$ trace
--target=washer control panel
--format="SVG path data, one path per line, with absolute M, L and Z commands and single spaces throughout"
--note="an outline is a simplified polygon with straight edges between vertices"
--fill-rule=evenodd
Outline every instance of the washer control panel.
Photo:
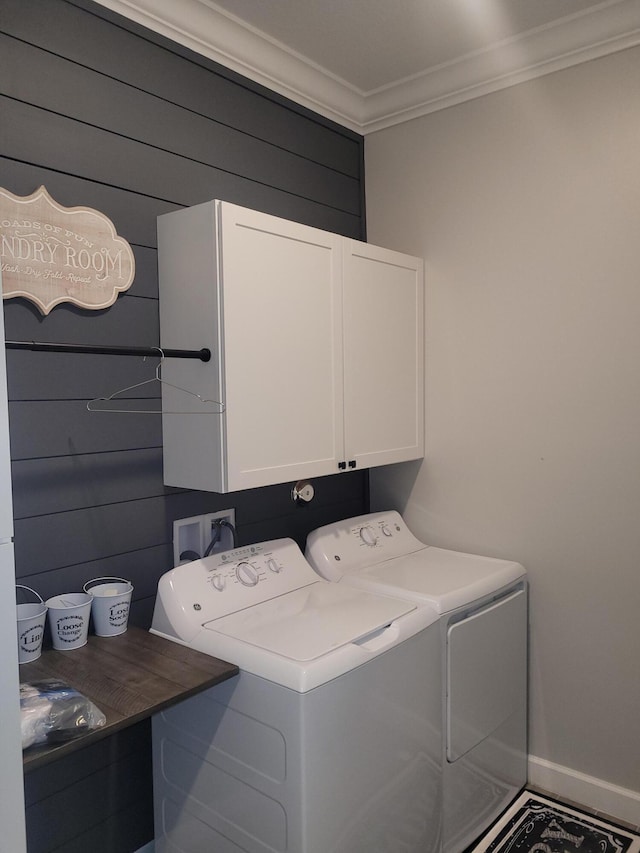
M 317 582 L 321 580 L 305 559 L 296 543 L 289 539 L 279 539 L 237 548 L 178 566 L 161 577 L 157 591 L 167 608 L 178 608 L 183 619 L 188 619 L 199 625 Z
M 265 544 L 257 544 L 214 555 L 214 561 L 206 557 L 202 562 L 212 588 L 219 592 L 227 591 L 234 584 L 239 584 L 245 587 L 255 587 L 260 583 L 264 584 L 274 575 L 279 575 L 285 570 L 286 566 L 281 549 L 273 548 L 265 553 Z M 285 573 L 282 579 L 286 587 L 292 573 Z
M 333 581 L 338 580 L 345 574 L 402 555 L 411 553 L 426 547 L 412 535 L 399 513 L 390 511 L 351 518 L 315 530 L 308 536 L 305 557 L 321 576 Z

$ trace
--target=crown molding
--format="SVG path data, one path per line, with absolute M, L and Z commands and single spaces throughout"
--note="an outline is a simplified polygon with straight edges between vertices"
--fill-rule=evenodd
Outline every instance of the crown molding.
M 640 44 L 640 0 L 608 0 L 584 12 L 562 18 L 544 27 L 540 27 L 384 87 L 367 92 L 359 90 L 220 9 L 208 0 L 121 0 L 97 0 L 101 5 L 210 59 L 358 133 L 366 134 L 593 59 Z
M 640 44 L 640 0 L 614 0 L 602 4 L 587 12 L 561 19 L 550 25 L 531 30 L 514 38 L 497 43 L 489 49 L 472 53 L 390 86 L 366 94 L 366 107 L 359 131 L 364 134 L 384 128 L 554 72 Z

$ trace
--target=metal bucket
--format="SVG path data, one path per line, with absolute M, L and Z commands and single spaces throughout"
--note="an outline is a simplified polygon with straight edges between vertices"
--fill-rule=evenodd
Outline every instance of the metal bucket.
M 49 622 L 51 630 L 54 650 L 68 650 L 82 647 L 87 643 L 92 597 L 85 592 L 80 593 L 67 593 L 50 598 L 45 602 L 48 608 Z
M 130 605 L 133 589 L 131 582 L 123 578 L 111 577 L 95 578 L 85 583 L 83 587 L 84 591 L 92 596 L 92 611 L 95 633 L 101 637 L 115 636 L 123 633 L 127 630 Z
M 17 604 L 17 631 L 19 663 L 21 664 L 36 660 L 41 656 L 42 643 L 47 615 L 47 606 L 40 595 L 32 588 L 22 585 L 16 585 L 16 589 L 23 589 L 31 593 L 37 598 L 38 602 Z

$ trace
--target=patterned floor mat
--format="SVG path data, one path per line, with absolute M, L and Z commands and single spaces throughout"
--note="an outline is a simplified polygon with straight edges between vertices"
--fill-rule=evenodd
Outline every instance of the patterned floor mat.
M 530 792 L 525 791 L 514 803 L 478 844 L 472 848 L 472 853 L 640 853 L 640 836 L 598 818 Z

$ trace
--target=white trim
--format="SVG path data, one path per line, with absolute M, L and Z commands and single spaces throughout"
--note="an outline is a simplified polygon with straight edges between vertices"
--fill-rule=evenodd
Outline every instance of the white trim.
M 554 25 L 536 29 L 438 67 L 433 68 L 415 78 L 368 94 L 366 119 L 361 132 L 371 132 L 512 86 L 593 59 L 640 44 L 640 3 L 636 0 L 614 0 L 596 7 L 595 11 L 557 21 Z
M 602 56 L 640 44 L 640 0 L 607 0 L 589 9 L 519 35 L 395 83 L 367 92 L 358 89 L 221 9 L 211 0 L 134 0 L 97 0 L 104 6 L 264 86 L 357 132 L 365 134 L 387 127 Z
M 568 800 L 576 804 L 585 806 L 614 818 L 636 825 L 640 824 L 640 793 L 614 785 L 608 782 L 553 763 L 544 759 L 530 755 L 528 761 L 528 780 L 530 785 L 555 795 L 560 799 Z

